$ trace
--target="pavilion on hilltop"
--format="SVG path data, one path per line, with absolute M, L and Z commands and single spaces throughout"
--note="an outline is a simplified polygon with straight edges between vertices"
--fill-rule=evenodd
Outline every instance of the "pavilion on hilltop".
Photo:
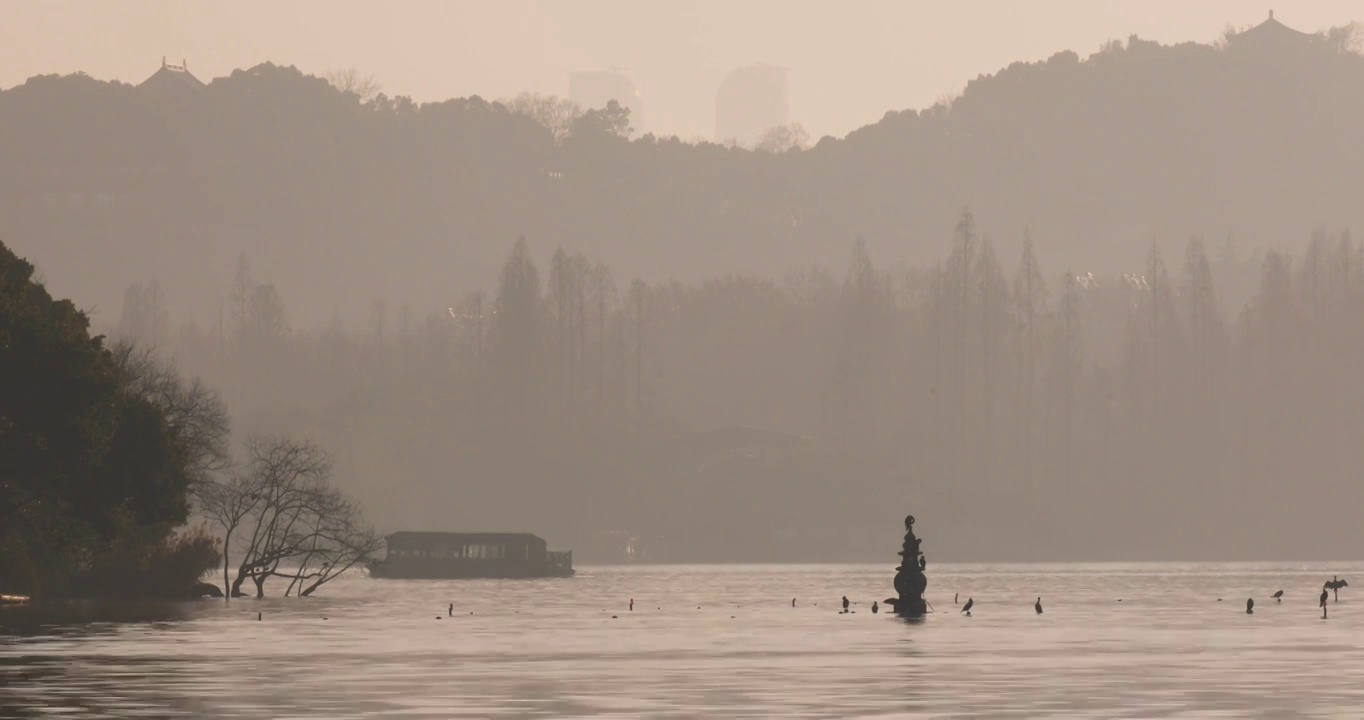
M 1260 24 L 1230 36 L 1228 40 L 1228 49 L 1240 51 L 1249 51 L 1258 54 L 1279 54 L 1285 52 L 1297 52 L 1316 47 L 1320 44 L 1321 36 L 1316 34 L 1302 32 L 1289 27 L 1275 18 L 1271 9 L 1268 18 Z
M 163 55 L 160 68 L 140 84 L 138 88 L 145 91 L 158 92 L 182 92 L 186 90 L 197 91 L 207 86 L 189 71 L 184 60 L 180 65 L 168 64 Z

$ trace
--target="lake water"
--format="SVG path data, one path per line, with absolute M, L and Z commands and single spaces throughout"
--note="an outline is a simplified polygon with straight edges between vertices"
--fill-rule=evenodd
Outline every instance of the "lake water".
M 694 717 L 831 718 L 858 717 L 1362 717 L 1364 708 L 1364 596 L 1347 587 L 1324 622 L 1316 603 L 1323 581 L 1335 574 L 1364 578 L 1363 563 L 1305 564 L 929 565 L 929 599 L 938 611 L 917 625 L 870 613 L 870 602 L 891 595 L 890 566 L 750 566 L 582 568 L 573 579 L 536 581 L 398 581 L 349 576 L 326 586 L 316 598 L 214 601 L 161 606 L 77 607 L 38 618 L 30 611 L 0 610 L 0 717 L 377 717 Z M 974 617 L 960 616 L 952 604 L 954 592 L 975 599 Z M 838 615 L 840 595 L 855 600 L 854 614 Z M 1245 598 L 1256 598 L 1255 614 L 1245 614 Z M 1037 595 L 1043 597 L 1044 615 L 1032 610 Z M 1284 588 L 1282 605 L 1269 597 Z

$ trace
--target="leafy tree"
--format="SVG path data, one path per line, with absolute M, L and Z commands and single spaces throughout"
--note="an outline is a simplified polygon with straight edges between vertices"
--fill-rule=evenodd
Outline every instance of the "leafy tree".
M 576 137 L 583 138 L 605 137 L 610 138 L 627 138 L 634 132 L 630 124 L 630 108 L 621 106 L 616 100 L 610 100 L 604 108 L 586 110 L 572 122 L 570 134 Z
M 144 386 L 133 384 L 101 337 L 89 335 L 87 318 L 68 301 L 55 301 L 33 277 L 33 267 L 0 243 L 0 582 L 41 596 L 68 594 L 78 590 L 77 576 L 95 571 L 121 554 L 147 552 L 188 518 L 190 486 L 203 467 L 205 445 L 196 445 L 182 423 L 172 428 L 166 410 Z

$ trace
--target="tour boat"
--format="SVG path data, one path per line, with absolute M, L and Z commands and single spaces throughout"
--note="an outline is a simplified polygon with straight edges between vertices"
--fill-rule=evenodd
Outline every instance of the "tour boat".
M 368 563 L 370 577 L 402 579 L 543 578 L 569 577 L 574 574 L 571 551 L 561 552 L 550 551 L 545 540 L 530 533 L 463 533 L 402 531 L 386 535 L 386 558 Z

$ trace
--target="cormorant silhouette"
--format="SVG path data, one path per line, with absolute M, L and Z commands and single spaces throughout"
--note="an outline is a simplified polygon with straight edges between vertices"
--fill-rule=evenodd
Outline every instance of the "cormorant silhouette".
M 1246 614 L 1253 614 L 1253 610 L 1254 602 L 1253 598 L 1247 599 L 1246 610 Z
M 969 616 L 971 615 L 971 610 L 973 606 L 973 599 L 968 597 L 968 600 L 962 608 L 961 612 Z
M 1338 591 L 1340 588 L 1348 586 L 1349 583 L 1335 575 L 1331 581 L 1327 581 L 1324 585 L 1324 589 L 1330 589 L 1333 594 L 1333 601 L 1338 601 Z
M 875 614 L 879 613 L 879 606 L 877 602 L 873 601 L 871 608 L 871 613 Z
M 1281 602 L 1282 597 L 1284 593 L 1284 591 L 1280 589 L 1271 596 L 1277 601 L 1275 602 Z
M 1043 614 L 1043 609 L 1039 596 L 1034 606 L 1035 610 L 1038 615 Z
M 846 596 L 842 596 L 842 605 L 844 612 L 848 611 L 850 605 L 850 601 Z

